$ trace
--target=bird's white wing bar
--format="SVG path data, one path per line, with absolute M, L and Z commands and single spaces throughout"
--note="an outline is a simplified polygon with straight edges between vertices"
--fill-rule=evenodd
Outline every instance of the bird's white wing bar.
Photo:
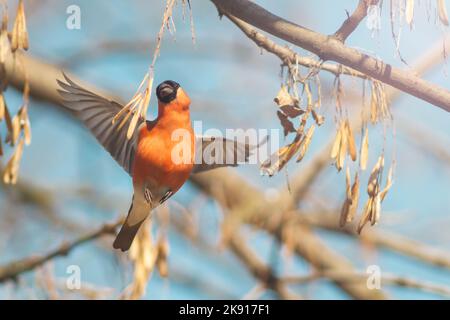
M 132 117 L 129 117 L 119 130 L 122 118 L 113 124 L 112 121 L 114 117 L 123 107 L 121 104 L 104 98 L 79 86 L 64 74 L 65 82 L 58 80 L 57 81 L 61 89 L 57 89 L 63 100 L 63 104 L 88 128 L 100 143 L 123 168 L 131 175 L 132 173 L 132 166 L 137 146 L 137 142 L 139 131 L 136 129 L 131 139 L 127 139 L 127 131 Z M 137 128 L 145 123 L 144 119 L 140 119 Z
M 269 137 L 267 137 L 257 145 L 252 145 L 248 143 L 245 143 L 220 137 L 213 137 L 197 135 L 195 143 L 195 164 L 192 173 L 198 173 L 222 167 L 235 167 L 242 163 L 246 163 L 253 154 L 254 151 L 260 146 L 266 143 Z

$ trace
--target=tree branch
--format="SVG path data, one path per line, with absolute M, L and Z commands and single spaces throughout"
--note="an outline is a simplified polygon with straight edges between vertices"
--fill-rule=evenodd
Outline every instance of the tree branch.
M 25 258 L 24 259 L 12 262 L 0 267 L 0 283 L 10 279 L 14 279 L 19 275 L 25 272 L 30 271 L 44 264 L 50 260 L 58 256 L 65 256 L 72 250 L 78 246 L 107 234 L 115 234 L 116 228 L 122 224 L 125 218 L 120 218 L 119 220 L 110 224 L 105 224 L 99 228 L 80 237 L 71 242 L 62 244 L 57 248 L 42 256 Z
M 355 49 L 348 47 L 339 40 L 334 37 L 321 34 L 288 21 L 269 12 L 260 6 L 247 0 L 211 0 L 218 8 L 221 13 L 228 13 L 252 25 L 273 35 L 303 48 L 317 55 L 324 60 L 332 60 L 354 69 L 382 82 L 390 85 L 398 89 L 441 108 L 446 111 L 450 111 L 450 92 L 446 89 L 417 77 L 414 73 L 402 70 L 385 63 L 378 59 L 374 58 Z
M 379 0 L 360 0 L 357 7 L 350 17 L 348 17 L 337 31 L 335 32 L 334 37 L 343 42 L 350 36 L 350 34 L 354 32 L 362 20 L 367 16 L 367 12 L 369 5 L 374 5 L 378 4 Z
M 256 43 L 256 45 L 279 57 L 284 63 L 298 64 L 310 68 L 315 68 L 329 72 L 335 75 L 345 74 L 365 79 L 368 78 L 366 75 L 355 70 L 341 65 L 327 63 L 323 63 L 311 58 L 301 56 L 289 48 L 279 45 L 258 31 L 249 24 L 230 14 L 224 13 L 246 36 Z

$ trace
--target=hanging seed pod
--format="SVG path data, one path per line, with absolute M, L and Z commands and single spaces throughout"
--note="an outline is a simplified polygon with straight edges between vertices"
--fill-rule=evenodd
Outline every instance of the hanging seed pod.
M 18 179 L 19 168 L 19 164 L 22 156 L 23 150 L 24 141 L 25 140 L 21 139 L 14 153 L 8 162 L 5 168 L 3 175 L 3 182 L 6 184 L 16 184 Z
M 19 0 L 19 3 L 17 12 L 12 33 L 11 44 L 11 48 L 14 53 L 18 49 L 22 49 L 27 50 L 29 46 L 28 40 L 28 36 L 26 24 L 25 10 L 24 9 L 23 0 Z
M 348 166 L 347 165 L 346 172 L 346 196 L 341 210 L 340 221 L 340 227 L 344 227 L 346 222 L 347 222 L 350 206 L 352 202 L 351 187 L 351 181 L 350 170 Z
M 357 172 L 356 171 L 354 183 L 351 188 L 351 204 L 349 208 L 349 212 L 347 216 L 347 222 L 351 222 L 355 216 L 358 207 L 359 199 L 359 177 Z
M 381 212 L 381 202 L 380 195 L 378 192 L 373 201 L 373 203 L 371 215 L 371 224 L 372 226 L 376 224 L 379 221 Z
M 445 0 L 437 0 L 438 12 L 441 23 L 447 26 L 449 25 L 449 23 L 447 11 Z
M 304 157 L 308 149 L 310 144 L 315 130 L 315 127 L 316 126 L 312 125 L 307 132 L 303 139 L 300 151 L 299 157 L 298 157 L 296 162 L 300 162 Z
M 336 159 L 338 155 L 339 151 L 339 147 L 341 143 L 341 132 L 340 127 L 336 134 L 331 151 L 331 153 L 330 155 L 332 159 Z
M 406 0 L 405 16 L 406 22 L 410 27 L 411 29 L 414 15 L 414 0 Z
M 352 161 L 356 161 L 357 157 L 356 145 L 352 130 L 349 123 L 348 118 L 345 123 L 347 137 L 348 143 L 348 152 L 352 160 Z
M 389 170 L 387 179 L 385 188 L 380 192 L 380 198 L 381 202 L 383 201 L 387 194 L 387 193 L 391 187 L 393 183 L 393 166 L 391 166 Z
M 2 92 L 0 95 L 0 122 L 3 121 L 4 117 L 5 117 L 6 105 L 5 100 Z
M 363 212 L 361 219 L 358 225 L 357 232 L 359 235 L 366 224 L 370 219 L 372 211 L 373 203 L 373 198 L 370 197 L 367 201 L 365 206 Z
M 370 175 L 368 183 L 367 192 L 368 193 L 370 197 L 375 197 L 379 190 L 379 177 L 384 165 L 384 157 L 380 156 Z
M 30 122 L 28 116 L 28 111 L 27 113 L 28 108 L 25 106 L 19 110 L 18 114 L 20 121 L 20 128 L 24 134 L 25 144 L 28 145 L 31 143 L 31 131 Z
M 342 123 L 341 128 L 341 142 L 339 148 L 339 152 L 338 157 L 336 162 L 336 166 L 339 172 L 343 167 L 345 162 L 345 158 L 347 153 L 348 144 L 347 139 L 347 135 L 345 131 L 344 125 Z
M 366 127 L 364 133 L 361 149 L 360 162 L 360 166 L 362 170 L 365 170 L 367 167 L 368 156 L 369 140 L 368 127 Z

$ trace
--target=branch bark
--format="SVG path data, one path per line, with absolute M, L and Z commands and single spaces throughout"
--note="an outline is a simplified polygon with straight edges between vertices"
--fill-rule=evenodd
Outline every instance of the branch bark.
M 391 86 L 432 104 L 448 112 L 450 111 L 450 92 L 446 89 L 417 77 L 414 73 L 402 70 L 350 47 L 348 47 L 335 37 L 321 34 L 293 23 L 271 13 L 260 6 L 247 0 L 211 0 L 217 7 L 221 14 L 226 13 L 230 14 L 250 24 L 275 36 L 296 45 L 317 55 L 323 60 L 331 60 L 337 62 L 354 69 Z

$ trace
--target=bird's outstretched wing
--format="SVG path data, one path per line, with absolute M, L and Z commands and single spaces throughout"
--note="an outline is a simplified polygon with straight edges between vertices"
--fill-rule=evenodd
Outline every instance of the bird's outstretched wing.
M 235 140 L 232 140 L 221 137 L 215 137 L 201 136 L 197 135 L 195 143 L 195 164 L 192 173 L 197 173 L 228 166 L 235 167 L 242 163 L 247 163 L 255 150 L 261 145 L 266 143 L 269 137 L 267 137 L 257 145 L 253 145 Z
M 129 117 L 124 124 L 121 118 L 113 124 L 112 121 L 114 117 L 123 107 L 121 104 L 104 98 L 83 88 L 75 83 L 64 74 L 65 82 L 57 80 L 61 89 L 58 89 L 64 104 L 77 118 L 81 120 L 84 124 L 92 133 L 100 143 L 123 168 L 131 175 L 132 173 L 132 166 L 137 145 L 137 141 L 140 127 L 146 120 L 140 119 L 131 139 L 127 139 L 127 131 L 132 117 Z

